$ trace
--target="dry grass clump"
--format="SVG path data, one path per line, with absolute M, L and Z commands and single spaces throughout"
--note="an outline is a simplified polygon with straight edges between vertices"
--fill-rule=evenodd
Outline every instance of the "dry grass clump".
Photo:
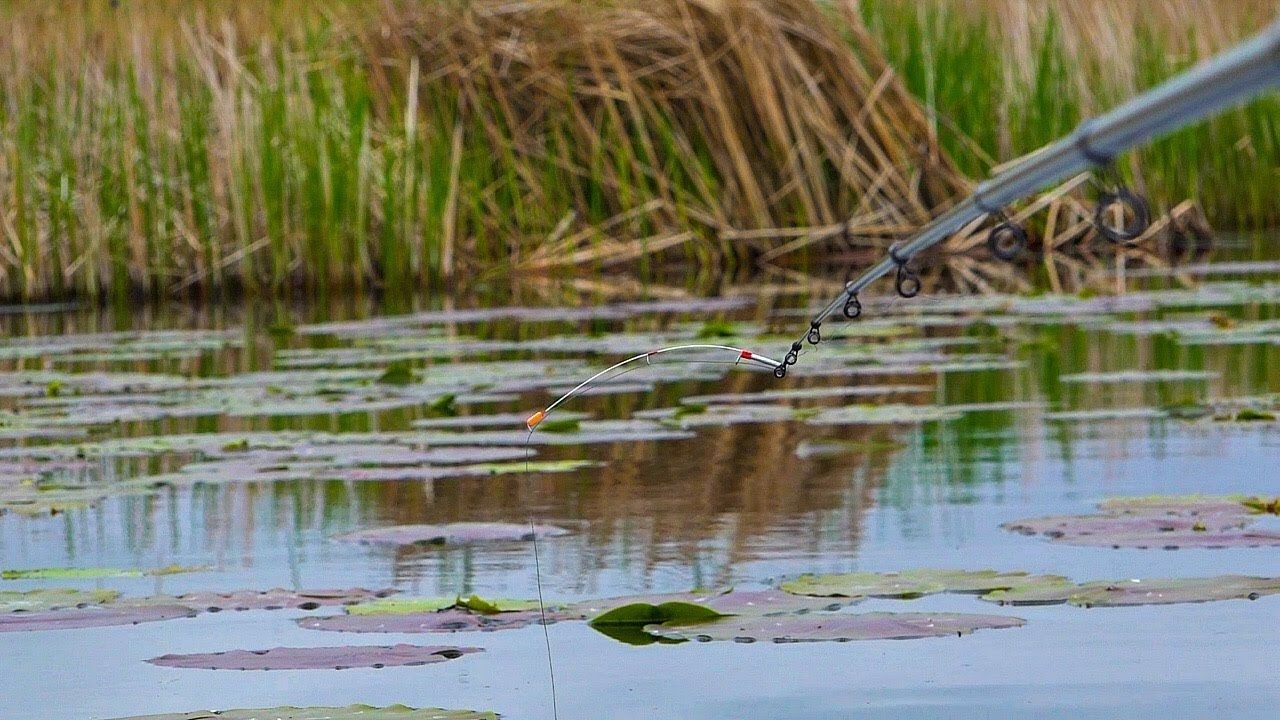
M 767 246 L 793 226 L 846 225 L 851 235 L 895 233 L 920 224 L 966 185 L 926 135 L 926 118 L 857 24 L 808 0 L 714 2 L 703 0 L 660 0 L 603 7 L 573 2 L 469 3 L 464 6 L 404 4 L 394 6 L 391 36 L 379 54 L 420 59 L 425 94 L 449 109 L 463 148 L 511 165 L 508 173 L 485 186 L 464 182 L 463 195 L 479 194 L 491 211 L 471 218 L 470 233 L 498 233 L 508 204 L 534 234 L 534 252 L 520 261 L 530 267 L 597 261 L 606 266 L 677 244 L 717 262 L 744 260 L 747 248 Z
M 95 3 L 81 15 L 64 5 L 15 5 L 3 10 L 6 72 L 0 86 L 0 203 L 6 210 L 0 254 L 0 294 L 30 298 L 73 293 L 166 292 L 191 287 L 431 283 L 480 268 L 592 263 L 609 266 L 670 248 L 708 266 L 740 263 L 793 226 L 838 226 L 844 236 L 899 234 L 924 222 L 966 185 L 925 132 L 926 118 L 855 22 L 808 0 L 774 2 L 678 0 L 608 6 L 563 2 L 386 3 L 373 10 L 344 3 L 268 3 L 259 14 L 238 3 L 200 2 L 190 6 L 140 0 L 121 4 Z
M 1030 9 L 1013 0 L 969 0 L 944 7 L 885 0 L 830 4 L 813 0 L 656 0 L 599 4 L 561 0 L 353 3 L 342 0 L 57 2 L 0 5 L 0 198 L 0 296 L 26 298 L 300 286 L 314 292 L 365 286 L 449 288 L 482 272 L 582 267 L 611 269 L 683 261 L 720 272 L 834 252 L 877 249 L 909 234 L 964 192 L 990 162 L 1051 139 L 1092 102 L 1129 92 L 1122 78 L 1086 102 L 1084 92 L 1102 86 L 1073 76 L 1093 34 L 1145 16 L 1089 13 L 1105 0 Z M 941 277 L 964 288 L 1013 283 L 1017 274 L 979 259 L 947 257 Z M 1147 54 L 1152 46 L 1201 50 L 1232 36 L 1131 42 L 1116 31 L 1096 41 L 1106 52 Z M 1273 122 L 1248 114 L 1243 121 L 1257 163 L 1276 156 Z M 1165 197 L 1188 184 L 1170 160 L 1143 166 L 1143 177 Z M 1194 145 L 1192 161 L 1214 161 L 1230 182 L 1246 165 Z M 1149 85 L 1145 72 L 1161 66 L 1153 60 L 1136 66 L 1133 87 Z M 968 249 L 980 227 L 949 243 L 951 252 Z M 1229 120 L 1213 138 L 1240 138 Z

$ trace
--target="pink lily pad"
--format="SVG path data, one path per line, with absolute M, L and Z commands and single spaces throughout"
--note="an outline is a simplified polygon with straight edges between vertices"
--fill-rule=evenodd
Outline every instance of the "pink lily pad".
M 542 615 L 538 610 L 507 612 L 492 614 L 476 613 L 461 609 L 453 608 L 442 611 L 386 615 L 352 615 L 348 614 L 320 617 L 307 617 L 296 620 L 299 626 L 306 629 L 341 632 L 366 633 L 428 633 L 470 631 L 492 631 L 521 628 L 542 622 Z M 584 619 L 583 614 L 551 609 L 547 609 L 546 618 L 548 623 Z
M 355 705 L 347 707 L 283 707 L 252 709 L 234 709 L 212 712 L 206 711 L 121 718 L 117 720 L 371 720 L 498 720 L 497 713 L 435 708 L 416 709 L 401 705 L 382 707 L 363 705 Z
M 178 605 L 161 605 L 106 607 L 98 606 L 42 612 L 25 612 L 0 615 L 0 632 L 41 631 L 46 630 L 77 629 L 135 624 L 193 617 L 198 613 L 189 607 Z
M 319 589 L 292 591 L 278 588 L 264 591 L 244 590 L 228 592 L 199 591 L 170 598 L 163 596 L 147 599 L 158 604 L 172 603 L 186 605 L 204 612 L 290 609 L 312 610 L 322 607 L 345 606 L 387 597 L 397 592 L 393 589 L 369 590 L 362 588 L 340 589 Z M 136 604 L 148 601 L 132 601 Z
M 465 654 L 483 652 L 479 647 L 423 646 L 399 644 L 392 646 L 351 646 L 295 648 L 281 647 L 265 650 L 236 650 L 223 652 L 180 655 L 171 654 L 149 659 L 148 663 L 166 667 L 200 669 L 274 670 L 376 668 L 433 664 L 455 659 Z
M 1249 528 L 1260 514 L 1254 508 L 1255 500 L 1246 498 L 1187 497 L 1153 497 L 1110 500 L 1100 505 L 1100 513 L 1092 515 L 1054 516 L 1017 521 L 1004 524 L 1005 529 L 1028 535 L 1042 535 L 1055 542 L 1085 546 L 1123 548 L 1215 548 L 1280 546 L 1280 532 Z
M 451 545 L 493 542 L 515 542 L 532 540 L 535 534 L 541 538 L 567 535 L 571 532 L 564 528 L 548 525 L 539 525 L 534 528 L 526 523 L 460 522 L 436 525 L 402 525 L 368 529 L 337 536 L 338 540 L 357 542 L 366 544 L 400 546 L 417 545 Z
M 708 622 L 684 625 L 663 624 L 646 626 L 645 631 L 656 636 L 672 640 L 723 641 L 730 640 L 738 642 L 770 641 L 779 643 L 798 642 L 908 639 L 968 634 L 980 629 L 997 629 L 1018 627 L 1026 623 L 1020 618 L 1005 616 L 950 613 L 813 613 L 800 615 L 766 616 L 728 616 Z

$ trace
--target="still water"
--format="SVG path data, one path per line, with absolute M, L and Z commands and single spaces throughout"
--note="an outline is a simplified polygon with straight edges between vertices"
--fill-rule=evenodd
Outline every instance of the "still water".
M 1280 495 L 1280 424 L 1178 418 L 1169 408 L 1194 405 L 1231 418 L 1238 408 L 1274 409 L 1280 385 L 1280 283 L 1270 276 L 1209 278 L 1195 291 L 1160 282 L 1122 297 L 868 299 L 866 320 L 833 327 L 785 380 L 720 367 L 664 366 L 640 371 L 565 408 L 598 420 L 638 419 L 611 442 L 576 442 L 573 431 L 532 449 L 535 461 L 587 461 L 565 472 L 519 472 L 519 419 L 599 367 L 645 347 L 712 339 L 780 357 L 822 292 L 749 288 L 709 301 L 651 300 L 617 303 L 544 294 L 514 305 L 467 298 L 389 310 L 374 303 L 101 314 L 71 307 L 4 310 L 0 434 L 11 485 L 33 464 L 56 477 L 76 472 L 75 500 L 62 507 L 0 513 L 0 569 L 203 567 L 175 575 L 0 582 L 0 592 L 55 587 L 118 589 L 125 597 L 236 589 L 391 588 L 413 596 L 536 597 L 534 558 L 529 542 L 388 548 L 336 540 L 352 530 L 399 524 L 483 521 L 551 523 L 572 532 L 540 541 L 542 590 L 549 602 L 772 584 L 803 574 L 935 568 L 1021 570 L 1088 580 L 1280 574 L 1275 547 L 1165 550 L 1081 547 L 1008 532 L 1001 523 L 1047 515 L 1088 514 L 1106 497 L 1193 494 Z M 940 594 L 913 600 L 870 599 L 854 611 L 999 613 L 1024 618 L 1026 626 L 943 638 L 827 643 L 720 642 L 630 646 L 573 621 L 549 626 L 562 718 L 1202 717 L 1270 718 L 1280 701 L 1280 597 L 1147 607 L 999 606 L 968 595 Z M 86 719 L 225 708 L 365 704 L 493 710 L 508 718 L 551 718 L 546 652 L 540 626 L 484 633 L 347 635 L 302 629 L 292 619 L 341 610 L 220 612 L 133 626 L 0 633 L 0 718 Z M 156 655 L 275 647 L 402 643 L 480 646 L 486 652 L 424 667 L 254 672 L 171 669 L 145 663 Z M 452 446 L 503 466 L 501 474 L 420 477 L 367 474 L 385 437 L 419 451 Z M 820 410 L 853 405 L 892 407 L 892 420 L 816 425 Z M 179 441 L 140 452 L 108 443 L 121 438 L 171 438 L 216 433 L 205 453 Z M 724 405 L 798 408 L 791 414 L 699 421 Z M 369 459 L 322 456 L 337 435 L 373 445 Z M 410 370 L 408 382 L 382 382 L 391 367 Z M 130 486 L 130 480 L 175 475 L 182 481 Z M 251 439 L 248 459 L 232 456 L 242 436 Z M 288 458 L 257 450 L 278 439 Z

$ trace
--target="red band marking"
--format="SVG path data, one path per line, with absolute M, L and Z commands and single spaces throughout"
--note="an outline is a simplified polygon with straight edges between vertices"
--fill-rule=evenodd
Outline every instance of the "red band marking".
M 753 359 L 753 353 L 747 350 L 742 350 L 740 354 L 740 359 Z

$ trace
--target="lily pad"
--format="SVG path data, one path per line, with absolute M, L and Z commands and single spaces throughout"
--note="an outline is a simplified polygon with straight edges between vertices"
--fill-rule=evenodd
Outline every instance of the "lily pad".
M 350 615 L 394 615 L 431 613 L 455 607 L 458 602 L 457 598 L 433 597 L 410 597 L 406 598 L 392 597 L 350 606 L 345 610 Z
M 682 404 L 691 405 L 727 405 L 751 403 L 764 403 L 836 398 L 893 395 L 915 395 L 934 392 L 934 387 L 925 385 L 887 385 L 872 384 L 868 385 L 801 388 L 785 390 L 769 390 L 752 393 L 734 393 L 690 396 L 681 399 Z
M 800 642 L 908 639 L 968 634 L 977 630 L 1019 627 L 1026 623 L 1020 618 L 1005 616 L 950 613 L 816 613 L 800 615 L 766 616 L 730 616 L 707 622 L 683 625 L 667 624 L 646 626 L 646 632 L 664 638 L 678 640 L 755 642 L 770 641 L 779 643 Z
M 1021 571 L 1003 572 L 992 570 L 951 570 L 917 569 L 894 573 L 880 573 L 868 572 L 820 576 L 806 575 L 781 585 L 781 589 L 789 593 L 822 597 L 872 597 L 910 599 L 941 592 L 969 593 L 983 593 L 995 590 L 1048 583 L 1066 583 L 1066 579 L 1059 576 L 1033 576 Z
M 961 417 L 962 413 L 952 408 L 937 406 L 892 404 L 888 405 L 853 405 L 844 407 L 825 409 L 808 418 L 807 423 L 813 425 L 890 425 L 913 424 L 953 420 Z
M 197 614 L 192 608 L 180 605 L 132 605 L 112 606 L 108 605 L 40 612 L 19 612 L 0 615 L 0 632 L 35 631 L 85 628 L 124 625 L 134 625 L 143 623 L 193 617 Z
M 196 669 L 273 670 L 376 668 L 433 664 L 458 658 L 465 654 L 483 652 L 479 647 L 425 646 L 398 644 L 390 646 L 280 647 L 264 650 L 236 650 L 223 652 L 179 655 L 169 654 L 147 660 L 151 664 L 167 667 Z
M 822 597 L 875 597 L 909 599 L 946 591 L 945 585 L 922 578 L 917 578 L 891 573 L 868 573 L 815 576 L 808 575 L 781 584 L 781 589 L 789 593 Z
M 549 525 L 539 525 L 532 527 L 527 523 L 460 522 L 438 525 L 402 525 L 368 529 L 337 536 L 335 539 L 366 544 L 399 546 L 420 545 L 452 545 L 494 542 L 512 542 L 529 541 L 536 537 L 556 537 L 569 534 L 571 530 Z
M 306 629 L 341 632 L 366 633 L 427 633 L 473 631 L 490 631 L 519 628 L 543 622 L 543 614 L 537 610 L 504 612 L 494 614 L 478 613 L 459 608 L 452 608 L 439 611 L 398 614 L 352 614 L 301 618 L 296 621 L 299 626 Z M 584 619 L 583 615 L 549 608 L 545 615 L 547 623 Z
M 758 590 L 727 590 L 628 596 L 582 601 L 567 606 L 565 610 L 580 613 L 586 617 L 597 617 L 626 606 L 659 606 L 669 603 L 685 604 L 700 606 L 721 614 L 747 615 L 798 614 L 838 609 L 853 602 L 846 600 L 819 599 L 786 593 L 776 589 Z
M 165 596 L 127 601 L 133 604 L 152 603 L 158 604 L 175 603 L 189 606 L 205 612 L 290 609 L 313 610 L 322 607 L 346 606 L 387 597 L 397 592 L 393 589 L 371 590 L 354 588 L 350 589 L 320 589 L 292 591 L 281 589 L 273 589 L 264 591 L 246 590 L 226 592 L 200 591 L 169 597 Z
M 1128 370 L 1126 371 L 1078 373 L 1063 375 L 1059 378 L 1062 382 L 1071 383 L 1110 384 L 1122 383 L 1127 384 L 1151 382 L 1201 381 L 1215 379 L 1219 374 L 1206 371 L 1180 370 Z
M 985 595 L 982 599 L 1002 604 L 1017 605 L 1033 605 L 1067 603 L 1082 607 L 1104 607 L 1207 602 L 1220 600 L 1243 599 L 1253 600 L 1263 596 L 1280 593 L 1280 578 L 1271 578 L 1247 576 L 1218 576 L 1205 578 L 1160 579 L 1137 579 L 1090 582 L 1078 585 L 1065 584 L 1054 587 L 1049 586 L 1016 588 L 997 591 Z
M 172 565 L 164 567 L 146 570 L 111 568 L 45 568 L 14 570 L 7 570 L 0 572 L 0 579 L 12 580 L 77 579 L 100 578 L 118 578 L 168 575 L 206 571 L 210 568 L 203 566 L 186 566 Z
M 1100 505 L 1100 513 L 1092 515 L 1054 516 L 1016 521 L 1001 525 L 1006 529 L 1028 535 L 1042 535 L 1054 542 L 1094 547 L 1175 549 L 1280 546 L 1280 532 L 1249 528 L 1259 514 L 1247 504 L 1257 499 L 1241 498 L 1157 496 L 1153 497 L 1110 500 Z
M 701 622 L 726 616 L 704 605 L 675 601 L 671 601 L 655 605 L 646 603 L 633 603 L 614 608 L 591 619 L 588 623 L 594 627 L 623 626 L 641 627 L 651 624 Z
M 1167 411 L 1156 408 L 1135 407 L 1137 408 L 1110 408 L 1088 409 L 1057 411 L 1044 413 L 1043 419 L 1047 421 L 1066 422 L 1100 422 L 1115 421 L 1161 419 L 1170 416 Z
M 395 597 L 380 599 L 372 602 L 349 606 L 345 611 L 352 615 L 398 615 L 427 613 L 456 608 L 483 614 L 496 614 L 536 610 L 540 607 L 538 601 L 532 600 L 497 598 L 485 598 L 475 595 L 465 597 L 446 598 L 442 597 Z
M 99 590 L 87 591 L 65 588 L 47 588 L 28 591 L 0 591 L 0 613 L 31 613 L 68 608 L 75 608 L 108 603 L 118 598 L 120 593 L 113 590 Z
M 401 705 L 382 707 L 354 705 L 346 707 L 282 707 L 251 709 L 234 709 L 219 711 L 200 711 L 185 713 L 138 716 L 116 720 L 499 720 L 497 713 L 434 708 L 416 709 Z

